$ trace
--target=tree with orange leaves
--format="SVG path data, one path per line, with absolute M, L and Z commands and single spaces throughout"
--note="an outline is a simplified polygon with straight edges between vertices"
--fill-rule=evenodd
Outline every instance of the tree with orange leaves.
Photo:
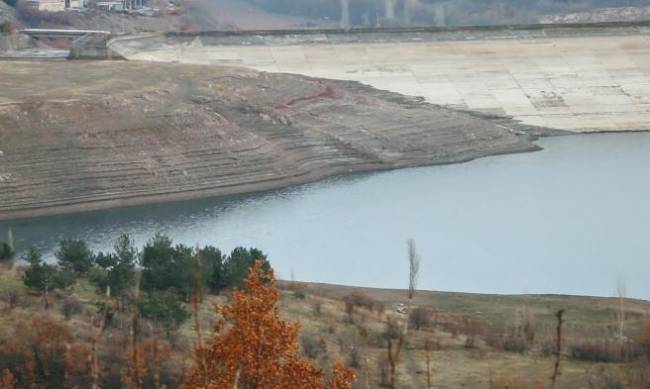
M 0 389 L 14 389 L 16 382 L 14 377 L 10 370 L 6 369 L 5 369 L 1 377 L 0 378 Z
M 339 361 L 336 361 L 333 367 L 333 375 L 330 386 L 330 389 L 348 389 L 353 387 L 355 380 L 355 375 L 353 370 L 347 367 Z
M 351 389 L 354 381 L 354 372 L 340 363 L 335 364 L 330 382 L 326 383 L 322 369 L 313 361 L 298 354 L 298 345 L 299 325 L 280 319 L 278 304 L 280 296 L 273 272 L 263 270 L 263 261 L 259 261 L 251 268 L 247 278 L 245 290 L 233 292 L 233 299 L 231 303 L 221 308 L 216 306 L 217 313 L 223 317 L 215 324 L 215 335 L 207 347 L 197 347 L 194 367 L 184 386 L 188 388 L 214 389 L 223 388 L 269 389 L 273 388 L 312 389 L 316 388 Z

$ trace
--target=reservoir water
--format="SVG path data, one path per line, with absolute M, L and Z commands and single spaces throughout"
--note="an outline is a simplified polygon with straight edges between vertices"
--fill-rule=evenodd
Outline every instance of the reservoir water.
M 18 251 L 35 244 L 50 258 L 59 240 L 66 238 L 87 239 L 95 250 L 107 250 L 119 233 L 130 233 L 140 245 L 157 232 L 167 234 L 177 242 L 193 245 L 210 243 L 228 251 L 238 245 L 257 247 L 265 251 L 280 277 L 289 278 L 292 271 L 299 280 L 388 288 L 407 287 L 406 239 L 414 238 L 422 260 L 419 286 L 423 289 L 489 293 L 550 293 L 613 296 L 618 278 L 625 280 L 629 296 L 650 299 L 650 133 L 586 135 L 543 139 L 541 152 L 485 158 L 462 164 L 416 168 L 333 178 L 325 181 L 259 194 L 154 205 L 0 223 L 1 235 L 11 226 Z

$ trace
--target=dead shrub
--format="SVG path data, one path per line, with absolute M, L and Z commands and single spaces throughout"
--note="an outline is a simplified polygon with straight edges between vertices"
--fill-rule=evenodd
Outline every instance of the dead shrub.
M 419 330 L 422 328 L 430 327 L 433 323 L 432 316 L 433 318 L 432 312 L 430 309 L 423 307 L 417 307 L 413 309 L 409 317 L 409 324 L 417 330 Z
M 69 298 L 64 300 L 61 307 L 61 312 L 64 316 L 67 321 L 73 316 L 79 314 L 83 311 L 83 305 L 76 299 Z
M 384 313 L 386 309 L 386 308 L 385 304 L 379 302 L 375 302 L 374 307 L 377 314 L 377 315 L 381 317 Z
M 348 295 L 343 298 L 343 301 L 347 304 L 351 304 L 357 307 L 361 307 L 366 309 L 371 312 L 377 303 L 376 301 L 362 292 L 358 291 L 354 291 Z
M 379 362 L 378 364 L 379 378 L 380 386 L 385 387 L 389 386 L 390 384 L 390 364 L 386 358 L 382 358 Z
M 302 300 L 306 299 L 307 295 L 306 291 L 304 289 L 300 288 L 295 290 L 294 290 L 293 294 L 294 298 L 296 298 Z
M 643 389 L 647 388 L 650 381 L 650 372 L 644 362 L 644 365 L 628 364 L 616 370 L 609 369 L 605 365 L 599 364 L 594 365 L 587 370 L 586 377 L 590 388 L 622 389 L 624 388 L 639 389 Z
M 516 375 L 509 375 L 500 375 L 490 380 L 490 389 L 546 389 L 549 387 L 540 380 L 535 378 L 533 379 L 525 379 L 520 376 Z
M 505 351 L 509 352 L 513 352 L 523 354 L 529 349 L 529 345 L 527 341 L 523 337 L 514 335 L 510 335 L 502 339 L 501 348 Z
M 481 326 L 478 322 L 465 318 L 463 321 L 462 332 L 466 337 L 465 342 L 465 348 L 472 348 L 476 347 L 476 341 L 479 336 L 484 332 Z
M 360 369 L 362 365 L 361 363 L 362 361 L 362 356 L 360 351 L 358 347 L 354 346 L 352 346 L 349 351 L 348 353 L 347 360 L 347 366 L 351 367 L 355 369 Z
M 500 351 L 510 352 L 522 354 L 526 353 L 529 349 L 529 344 L 524 337 L 518 335 L 514 333 L 509 334 L 504 336 L 489 336 L 485 338 L 486 343 L 490 346 Z
M 327 350 L 327 345 L 322 338 L 317 337 L 309 334 L 305 334 L 300 337 L 303 354 L 308 357 L 312 359 L 318 359 L 321 355 L 326 354 Z
M 5 304 L 5 308 L 7 311 L 11 311 L 15 308 L 16 308 L 19 302 L 19 300 L 18 293 L 14 290 L 10 290 L 5 293 L 2 294 L 2 300 Z
M 42 24 L 54 24 L 67 26 L 71 26 L 73 17 L 72 13 L 63 11 L 55 12 L 41 11 L 23 2 L 19 2 L 17 9 L 20 18 L 32 26 L 38 27 Z
M 575 360 L 606 363 L 622 363 L 631 361 L 639 358 L 643 351 L 632 342 L 603 340 L 585 340 L 568 345 L 568 353 L 571 358 Z
M 314 315 L 318 317 L 322 315 L 322 305 L 323 305 L 322 301 L 318 300 L 315 300 L 312 304 L 312 311 Z
M 544 357 L 549 357 L 553 355 L 554 355 L 556 347 L 556 341 L 550 338 L 546 338 L 540 341 L 539 342 L 539 354 Z
M 27 387 L 58 388 L 65 387 L 70 368 L 68 359 L 71 348 L 75 343 L 73 338 L 67 327 L 61 323 L 48 318 L 34 317 L 33 319 L 19 323 L 15 328 L 12 336 L 7 339 L 0 341 L 0 371 L 10 369 L 21 387 Z
M 0 22 L 0 33 L 8 35 L 13 33 L 15 29 L 15 27 L 8 21 L 2 21 L 4 22 Z
M 355 304 L 354 306 L 354 304 L 346 300 L 345 305 L 346 321 L 349 323 L 354 323 Z
M 650 357 L 650 321 L 645 324 L 645 325 L 638 339 L 638 342 L 640 347 L 646 355 L 648 357 Z
M 386 326 L 382 336 L 385 341 L 395 340 L 399 338 L 402 332 L 399 324 L 396 319 L 391 318 L 386 322 Z

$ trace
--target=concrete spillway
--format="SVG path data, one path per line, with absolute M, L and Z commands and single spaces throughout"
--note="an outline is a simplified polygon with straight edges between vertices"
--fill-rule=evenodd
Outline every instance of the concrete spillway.
M 355 80 L 379 88 L 408 95 L 425 97 L 428 102 L 460 109 L 512 117 L 526 124 L 578 132 L 650 130 L 650 28 L 646 25 L 584 25 L 578 26 L 499 29 L 380 31 L 341 33 L 326 32 L 224 33 L 175 34 L 120 38 L 109 43 L 112 49 L 129 59 L 135 60 L 242 66 L 264 71 L 293 73 L 333 79 Z

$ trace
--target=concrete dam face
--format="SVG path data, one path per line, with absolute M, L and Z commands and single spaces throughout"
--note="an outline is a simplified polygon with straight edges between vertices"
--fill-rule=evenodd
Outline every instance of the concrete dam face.
M 500 29 L 320 32 L 307 31 L 294 32 L 220 33 L 174 34 L 119 38 L 109 43 L 111 49 L 132 60 L 241 66 L 263 71 L 293 73 L 316 77 L 358 81 L 376 88 L 424 98 L 430 103 L 458 109 L 511 117 L 525 124 L 577 132 L 650 130 L 650 28 L 642 25 L 567 26 Z

